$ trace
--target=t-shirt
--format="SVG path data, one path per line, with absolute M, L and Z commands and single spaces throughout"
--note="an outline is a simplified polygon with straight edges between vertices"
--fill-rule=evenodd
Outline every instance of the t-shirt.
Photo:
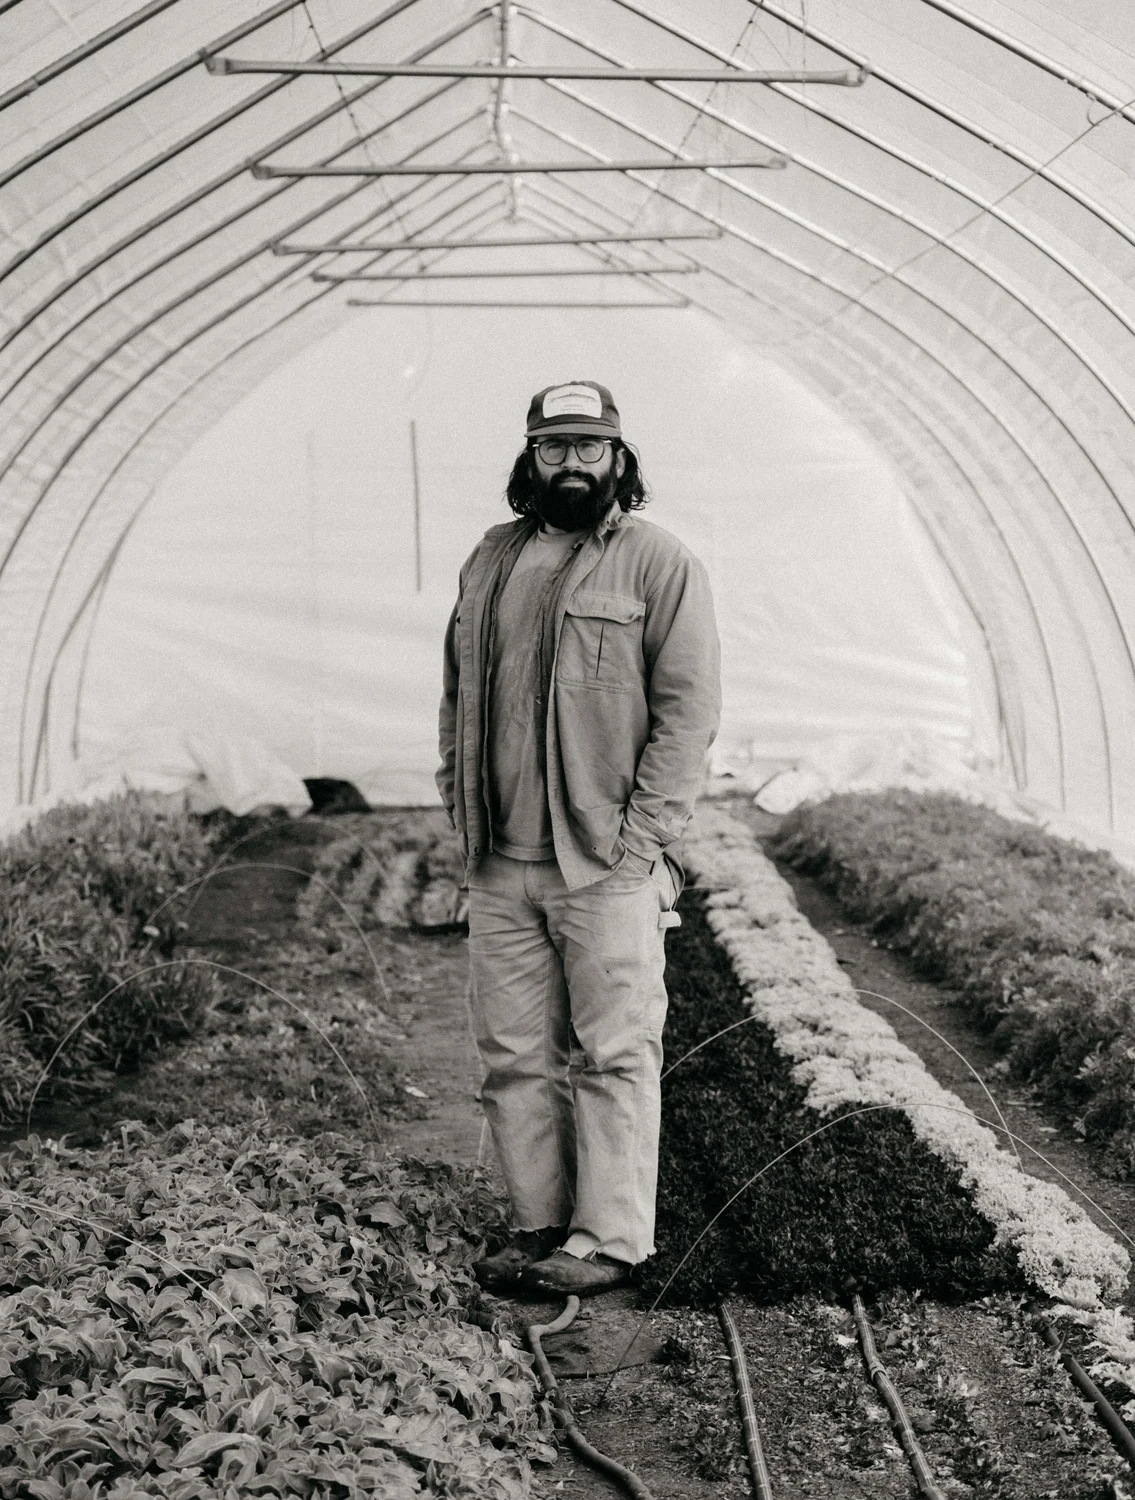
M 567 566 L 579 533 L 540 529 L 525 543 L 497 600 L 489 700 L 488 745 L 488 779 L 494 850 L 511 858 L 538 861 L 554 859 L 555 854 L 546 789 L 543 748 L 540 741 L 545 719 L 539 704 L 541 676 L 541 624 L 545 602 L 563 567 Z

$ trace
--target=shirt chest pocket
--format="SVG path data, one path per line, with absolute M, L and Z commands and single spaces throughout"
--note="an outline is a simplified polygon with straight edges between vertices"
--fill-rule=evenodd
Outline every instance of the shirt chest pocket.
M 579 589 L 567 603 L 559 646 L 556 676 L 559 682 L 613 691 L 628 691 L 641 687 L 645 677 L 642 649 L 645 602 L 633 597 Z

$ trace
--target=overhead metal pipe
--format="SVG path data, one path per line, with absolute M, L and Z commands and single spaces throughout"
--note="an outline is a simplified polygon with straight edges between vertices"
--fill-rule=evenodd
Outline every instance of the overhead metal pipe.
M 805 220 L 781 204 L 768 200 L 747 185 L 715 177 L 736 192 L 752 200 L 886 274 L 881 280 L 892 280 L 927 301 L 965 329 L 1020 379 L 1056 420 L 1116 503 L 1126 524 L 1135 531 L 1135 520 L 1127 510 L 1114 486 L 1092 454 L 1050 401 L 1041 394 L 1039 387 L 1014 365 L 1010 359 L 945 305 L 938 302 L 914 282 L 901 276 L 868 252 Z M 557 90 L 580 102 L 603 119 L 619 125 L 650 144 L 665 149 L 665 143 L 625 117 L 590 101 L 583 101 L 569 88 L 557 84 Z M 1126 413 L 1126 404 L 1109 383 L 1081 354 L 1079 360 L 1091 370 Z M 544 122 L 524 112 L 518 112 L 521 118 L 538 130 L 551 133 Z M 988 268 L 976 267 L 1021 303 L 1021 298 L 1003 283 Z M 1066 343 L 1062 335 L 1035 311 L 1034 316 Z M 591 149 L 581 140 L 568 140 L 569 144 L 582 151 Z M 852 306 L 864 307 L 862 293 L 849 299 Z M 1134 674 L 1135 670 L 1135 650 L 1129 649 Z M 651 192 L 667 197 L 661 188 L 655 186 Z M 713 214 L 700 214 L 712 223 Z M 682 198 L 673 200 L 689 208 Z
M 573 309 L 625 309 L 648 310 L 689 308 L 691 299 L 682 298 L 671 301 L 616 301 L 604 302 L 568 301 L 517 302 L 504 300 L 444 301 L 422 299 L 390 300 L 349 299 L 345 304 L 352 308 L 391 308 L 424 307 L 439 309 L 466 308 L 482 308 L 520 310 Z
M 127 173 L 124 177 L 90 197 L 45 232 L 33 243 L 20 250 L 0 271 L 2 281 L 84 217 L 225 126 L 288 86 L 291 80 L 281 79 L 266 86 Z M 0 187 L 44 157 L 101 122 L 101 113 L 50 142 L 0 177 Z M 393 0 L 392 4 L 379 16 L 329 45 L 329 53 L 350 45 L 415 4 L 417 0 Z M 303 0 L 279 0 L 279 4 L 244 24 L 240 34 L 251 31 L 300 4 Z M 107 109 L 117 113 L 133 95 L 129 95 Z M 174 206 L 173 212 L 181 212 L 192 197 Z M 169 83 L 174 74 L 162 74 L 158 82 Z M 472 23 L 466 20 L 458 30 L 466 30 Z M 423 52 L 439 44 L 435 38 Z
M 945 0 L 921 0 L 924 4 L 1018 56 L 1060 81 L 1070 85 L 1089 98 L 1130 122 L 1135 122 L 1135 117 L 1130 102 L 1100 87 L 1081 74 L 1077 73 L 1001 29 Z
M 123 238 L 99 251 L 94 259 L 60 280 L 53 279 L 50 292 L 39 304 L 22 316 L 12 329 L 0 337 L 0 353 L 64 295 L 119 254 L 141 241 L 148 234 L 190 210 L 243 175 L 245 168 L 240 164 L 226 168 L 216 177 L 189 192 L 186 196 L 130 230 Z M 311 115 L 276 139 L 269 149 L 281 149 L 359 100 L 368 97 L 385 85 L 381 82 L 371 85 L 365 85 L 339 98 L 330 106 Z M 197 243 L 202 236 L 195 236 L 144 272 L 158 268 Z M 457 86 L 451 81 L 415 103 L 412 109 L 441 97 Z M 486 12 L 481 11 L 446 36 L 445 40 L 452 40 L 483 18 Z M 352 142 L 333 155 L 339 155 L 385 128 L 389 122 L 385 120 L 375 131 Z M 257 203 L 263 204 L 291 189 L 294 183 L 265 194 Z M 435 39 L 417 55 L 424 55 L 439 41 Z M 67 228 L 85 209 L 66 222 Z M 412 111 L 392 117 L 397 121 Z M 248 206 L 250 212 L 259 205 L 254 203 Z M 290 233 L 300 225 L 293 225 L 286 233 Z M 0 281 L 8 273 L 0 270 Z M 466 117 L 470 123 L 477 115 Z
M 364 244 L 312 243 L 280 242 L 272 246 L 273 253 L 306 255 L 327 253 L 342 254 L 388 253 L 398 251 L 443 251 L 486 248 L 491 249 L 521 247 L 595 245 L 633 243 L 650 244 L 675 241 L 720 240 L 723 232 L 719 231 L 656 233 L 567 234 L 559 236 L 482 238 L 458 240 L 386 240 Z
M 148 312 L 144 320 L 131 326 L 109 348 L 104 350 L 75 377 L 62 391 L 56 394 L 47 412 L 24 432 L 16 447 L 0 458 L 0 483 L 5 478 L 14 464 L 46 424 L 82 385 L 94 373 L 138 336 L 184 303 L 271 248 L 271 240 L 261 240 L 232 260 L 214 267 L 203 280 L 180 292 L 172 302 Z M 340 193 L 305 216 L 296 227 L 305 226 L 357 195 L 356 189 Z M 413 196 L 424 185 L 420 184 L 387 200 L 380 212 L 393 209 Z M 486 189 L 481 189 L 471 196 L 475 201 Z M 18 384 L 18 379 L 5 395 Z M 447 130 L 440 139 L 451 132 Z M 411 113 L 415 106 L 405 113 Z
M 713 83 L 796 83 L 856 87 L 864 84 L 872 69 L 865 63 L 850 69 L 820 71 L 796 69 L 684 68 L 653 67 L 637 68 L 603 68 L 591 66 L 506 65 L 498 64 L 430 64 L 310 62 L 263 60 L 244 60 L 214 55 L 202 55 L 207 71 L 216 76 L 247 73 L 293 75 L 316 74 L 329 75 L 420 78 L 435 77 L 499 80 L 526 79 L 540 81 L 559 79 L 598 81 L 683 81 Z
M 497 269 L 478 271 L 389 271 L 345 273 L 339 274 L 321 271 L 311 272 L 311 280 L 326 283 L 373 282 L 440 281 L 533 278 L 633 276 L 687 274 L 702 271 L 701 266 L 685 266 L 671 267 L 655 265 L 641 267 L 613 266 L 561 269 Z
M 179 293 L 171 302 L 152 310 L 144 321 L 131 327 L 90 363 L 61 391 L 56 394 L 47 410 L 22 436 L 17 445 L 0 460 L 0 484 L 6 478 L 21 457 L 46 426 L 90 378 L 141 334 L 146 332 L 164 318 L 268 251 L 268 244 L 262 241 L 235 259 L 213 269 L 207 277 Z M 412 189 L 383 206 L 380 212 L 393 211 L 419 189 Z M 10 550 L 0 562 L 0 574 L 11 554 Z M 323 205 L 319 212 L 328 211 L 337 204 Z M 340 194 L 339 202 L 347 200 L 353 194 Z M 474 202 L 482 193 L 473 194 Z M 284 275 L 297 268 L 292 266 Z
M 0 393 L 0 408 L 18 386 L 50 354 L 88 320 L 124 293 L 130 291 L 149 276 L 167 267 L 180 257 L 247 217 L 256 213 L 295 188 L 295 183 L 285 183 L 215 222 L 142 270 L 138 275 L 117 287 L 100 301 L 92 304 L 72 323 L 64 327 L 49 341 L 40 343 L 34 356 Z M 367 188 L 365 183 L 334 195 L 293 221 L 283 233 L 301 232 L 310 228 L 327 213 L 356 197 Z M 73 285 L 73 279 L 62 283 L 62 290 L 54 289 L 51 298 L 27 315 L 0 342 L 0 353 Z M 388 196 L 380 208 L 365 215 L 352 225 L 352 232 L 359 232 L 374 224 L 388 206 L 397 206 L 411 197 L 418 188 L 411 188 L 399 195 Z M 440 140 L 475 120 L 476 114 L 459 119 L 456 126 L 433 139 Z M 464 198 L 463 203 L 472 202 L 493 189 L 491 184 Z M 253 254 L 273 248 L 274 240 L 256 243 Z M 247 258 L 249 252 L 244 252 L 239 260 L 227 263 L 229 270 Z M 133 243 L 145 230 L 138 230 L 128 238 L 127 245 Z M 96 269 L 109 257 L 105 255 L 94 263 Z
M 30 154 L 17 161 L 0 176 L 0 186 L 4 186 L 22 173 L 31 169 L 58 151 L 109 120 L 129 110 L 142 100 L 192 71 L 197 63 L 192 53 L 112 101 L 93 114 L 69 127 L 59 135 L 37 145 Z M 239 39 L 300 5 L 303 0 L 280 0 L 271 8 L 227 34 L 227 40 Z M 262 97 L 282 86 L 278 83 L 267 87 L 257 97 Z
M 1031 178 L 1040 178 L 1110 228 L 1129 244 L 1135 244 L 1135 232 L 1101 202 L 1091 197 L 1053 171 L 1050 164 L 1020 150 L 1007 140 L 992 134 L 976 122 L 932 98 L 929 94 L 902 79 L 898 74 L 872 66 L 871 73 L 898 93 L 1024 168 Z M 773 0 L 748 0 L 765 17 L 773 17 L 807 38 L 853 63 L 865 64 L 832 38 L 799 18 Z M 635 12 L 649 17 L 649 13 L 634 6 Z M 625 4 L 627 0 L 614 0 L 618 4 Z
M 795 164 L 838 187 L 925 235 L 935 248 L 943 249 L 968 263 L 980 275 L 990 281 L 1047 329 L 1100 383 L 1128 419 L 1135 423 L 1135 410 L 1093 358 L 1074 345 L 1058 326 L 975 254 L 872 193 L 866 191 L 853 181 L 797 154 L 793 159 Z M 572 89 L 557 85 L 558 92 L 609 120 L 633 131 L 650 144 L 661 145 L 660 140 L 635 126 L 628 120 L 585 99 Z M 893 280 L 908 288 L 916 284 L 902 274 L 904 264 L 888 269 L 880 264 L 874 265 L 881 273 L 877 280 L 861 290 L 853 301 L 861 301 L 872 288 Z M 705 106 L 702 111 L 707 117 L 720 121 L 757 144 L 775 150 L 775 142 Z M 821 232 L 813 225 L 781 205 L 771 204 L 749 189 L 736 188 L 786 218 L 813 232 Z M 539 122 L 521 112 L 519 117 L 542 128 Z M 850 243 L 833 238 L 832 242 L 850 250 Z M 676 97 L 673 90 L 662 90 Z
M 782 155 L 746 160 L 715 158 L 666 160 L 648 159 L 629 159 L 606 161 L 531 162 L 527 163 L 497 162 L 466 165 L 452 164 L 330 166 L 322 167 L 275 166 L 259 162 L 252 164 L 253 178 L 355 176 L 369 177 L 404 176 L 540 174 L 571 172 L 625 172 L 636 171 L 782 169 L 788 165 L 788 159 Z

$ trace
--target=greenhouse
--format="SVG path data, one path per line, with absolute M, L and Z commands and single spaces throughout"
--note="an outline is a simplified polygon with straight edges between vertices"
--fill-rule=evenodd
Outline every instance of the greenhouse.
M 1127 1311 L 1135 1201 L 1135 28 L 1115 0 L 0 0 L 0 1496 L 85 1500 L 246 1495 L 542 1496 L 562 1478 L 574 1408 L 601 1448 L 631 1442 L 657 1496 L 806 1494 L 1122 1498 L 1135 1462 L 1135 1327 Z M 511 519 L 513 461 L 540 427 L 528 406 L 545 391 L 600 392 L 593 420 L 637 453 L 653 522 L 708 579 L 721 655 L 721 708 L 683 858 L 660 916 L 667 962 L 658 1245 L 551 1362 L 476 1268 L 515 1232 L 481 1107 L 487 1043 L 469 1036 L 469 880 L 435 786 L 444 644 L 463 565 L 488 529 Z M 572 1013 L 574 1108 L 594 1059 Z M 747 1351 L 755 1372 L 743 1440 L 733 1412 Z M 581 1462 L 567 1472 L 587 1500 L 609 1492 Z
M 707 554 L 723 615 L 728 693 L 720 763 L 787 764 L 828 741 L 908 734 L 933 762 L 958 760 L 1106 842 L 1132 839 L 1131 360 L 1131 77 L 1125 8 L 953 4 L 694 6 L 600 0 L 571 8 L 408 3 L 49 5 L 26 0 L 3 8 L 3 276 L 3 802 L 11 808 L 65 783 L 76 758 L 112 757 L 136 734 L 166 725 L 201 735 L 255 734 L 297 774 L 363 776 L 398 802 L 428 750 L 433 710 L 421 688 L 459 563 L 499 505 L 530 391 L 590 371 L 616 392 L 656 493 L 657 514 Z M 416 420 L 421 521 L 416 573 L 409 421 Z M 726 70 L 784 72 L 786 82 L 719 81 Z M 440 71 L 504 63 L 517 79 Z M 634 68 L 684 76 L 610 80 L 594 74 Z M 409 241 L 444 248 L 339 250 Z

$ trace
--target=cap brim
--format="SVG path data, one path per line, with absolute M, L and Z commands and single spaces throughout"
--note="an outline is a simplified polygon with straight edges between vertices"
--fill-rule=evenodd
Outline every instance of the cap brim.
M 621 438 L 621 430 L 608 422 L 584 417 L 564 417 L 547 423 L 528 427 L 526 436 L 533 437 L 579 434 L 592 435 L 613 438 Z

